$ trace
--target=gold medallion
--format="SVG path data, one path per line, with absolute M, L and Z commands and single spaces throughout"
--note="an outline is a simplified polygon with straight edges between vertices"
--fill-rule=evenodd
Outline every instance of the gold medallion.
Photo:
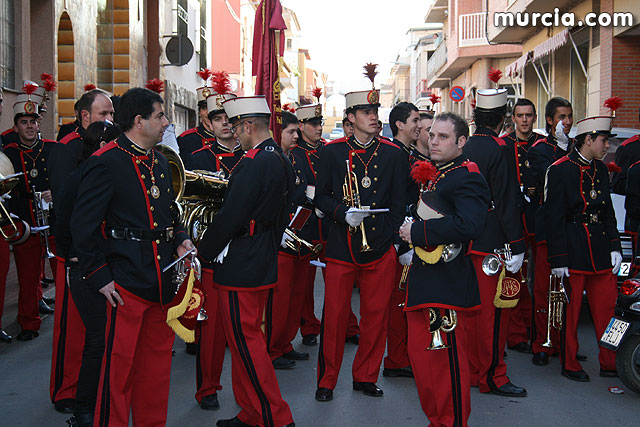
M 366 175 L 362 178 L 361 182 L 363 187 L 364 188 L 368 188 L 370 187 L 372 182 L 370 178 Z
M 158 187 L 155 184 L 151 186 L 150 191 L 151 196 L 155 199 L 158 199 L 160 196 L 160 191 Z
M 34 168 L 30 170 L 29 174 L 32 178 L 36 178 L 37 177 L 39 173 L 37 169 L 35 168 Z
M 595 200 L 597 197 L 597 193 L 595 189 L 592 189 L 589 194 L 591 198 L 591 199 Z

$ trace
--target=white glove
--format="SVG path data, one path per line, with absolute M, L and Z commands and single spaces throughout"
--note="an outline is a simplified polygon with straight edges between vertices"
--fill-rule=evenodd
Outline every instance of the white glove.
M 399 256 L 399 263 L 404 266 L 409 265 L 411 264 L 414 252 L 413 248 L 407 252 Z
M 555 135 L 557 142 L 558 147 L 565 151 L 567 151 L 568 145 L 569 142 L 568 137 L 564 132 L 564 126 L 562 121 L 559 121 L 556 126 L 555 133 Z
M 554 276 L 559 278 L 564 277 L 568 277 L 570 276 L 569 272 L 568 267 L 561 267 L 557 268 L 553 268 L 550 273 Z
M 517 273 L 521 268 L 523 263 L 524 257 L 524 253 L 519 253 L 521 254 L 512 255 L 511 260 L 505 261 L 506 267 L 509 272 L 513 273 Z
M 283 233 L 280 245 L 281 247 L 286 249 L 288 247 L 287 242 L 289 241 L 293 242 L 295 240 L 285 232 L 286 233 Z
M 357 227 L 361 224 L 364 219 L 371 214 L 367 212 L 353 212 L 358 209 L 351 207 L 347 212 L 345 216 L 345 220 L 349 225 L 353 227 Z
M 322 211 L 317 208 L 315 208 L 315 213 L 317 217 L 321 219 L 325 217 L 325 215 Z
M 616 251 L 612 251 L 611 254 L 611 263 L 613 267 L 612 270 L 613 275 L 617 275 L 620 269 L 620 268 L 622 261 L 622 256 L 620 252 Z
M 231 241 L 230 241 L 221 252 L 215 259 L 214 262 L 221 263 L 223 263 L 223 261 L 227 254 L 228 254 L 229 248 Z
M 1 195 L 0 198 L 1 201 L 9 201 L 7 200 L 11 199 L 11 195 L 8 193 L 4 193 L 6 194 Z

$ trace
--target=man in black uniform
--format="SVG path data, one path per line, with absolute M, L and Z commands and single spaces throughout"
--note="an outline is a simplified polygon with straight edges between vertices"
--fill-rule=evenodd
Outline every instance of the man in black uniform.
M 611 134 L 612 117 L 595 116 L 578 121 L 575 149 L 557 161 L 548 169 L 545 187 L 544 216 L 547 229 L 548 259 L 553 275 L 563 280 L 568 297 L 562 331 L 561 348 L 562 367 L 561 374 L 569 379 L 582 382 L 589 381 L 589 376 L 582 368 L 577 358 L 578 342 L 577 330 L 582 306 L 583 294 L 586 291 L 597 340 L 602 336 L 609 321 L 613 315 L 617 294 L 616 277 L 622 261 L 621 248 L 615 215 L 612 205 L 609 189 L 608 169 L 599 159 L 603 158 L 609 147 L 608 137 L 616 136 Z M 600 347 L 599 357 L 601 377 L 617 377 L 614 351 Z
M 433 113 L 429 110 L 419 110 L 420 118 L 420 125 L 421 131 L 414 148 L 412 149 L 411 156 L 416 160 L 425 160 L 429 159 L 429 146 L 430 130 L 434 119 Z
M 626 194 L 625 192 L 627 180 L 627 172 L 629 167 L 640 160 L 640 135 L 635 135 L 622 142 L 615 152 L 615 164 L 621 168 L 620 172 L 615 173 L 612 178 L 612 189 L 614 193 L 621 194 Z M 636 233 L 638 231 L 636 226 L 631 224 L 629 224 L 632 226 L 624 231 Z
M 214 93 L 213 89 L 206 85 L 205 81 L 205 86 L 196 89 L 198 113 L 200 124 L 196 127 L 187 130 L 180 134 L 177 139 L 181 158 L 185 161 L 187 157 L 195 151 L 206 146 L 216 139 L 212 129 L 208 117 L 208 113 L 207 98 Z
M 470 380 L 465 337 L 451 329 L 456 326 L 455 311 L 474 311 L 480 309 L 480 298 L 476 274 L 469 256 L 464 249 L 456 257 L 445 262 L 440 257 L 433 263 L 426 262 L 415 253 L 408 279 L 405 310 L 407 314 L 409 338 L 409 353 L 423 410 L 432 425 L 445 426 L 466 426 L 470 411 Z M 445 245 L 453 243 L 467 246 L 469 241 L 481 235 L 486 220 L 490 199 L 489 189 L 477 166 L 461 154 L 468 135 L 468 126 L 463 118 L 451 113 L 444 113 L 436 117 L 433 125 L 430 142 L 432 158 L 437 164 L 425 193 L 427 202 L 437 198 L 439 207 L 446 206 L 448 211 L 443 217 L 406 223 L 400 229 L 401 238 L 415 247 Z M 441 319 L 446 315 L 453 325 L 445 325 L 450 331 L 444 335 L 447 346 L 446 352 L 440 349 L 426 350 L 433 345 L 430 323 L 434 328 L 440 328 L 433 315 Z M 429 206 L 421 199 L 418 212 Z
M 503 124 L 506 112 L 507 94 L 506 89 L 477 90 L 476 108 L 474 110 L 474 119 L 477 129 L 464 146 L 464 153 L 470 161 L 476 163 L 489 186 L 492 198 L 486 225 L 481 235 L 473 241 L 470 249 L 471 257 L 478 279 L 482 306 L 481 310 L 472 314 L 464 313 L 466 339 L 469 343 L 469 358 L 472 385 L 479 385 L 480 392 L 516 397 L 526 396 L 526 390 L 511 383 L 507 375 L 507 368 L 503 358 L 507 329 L 510 320 L 511 308 L 501 308 L 507 305 L 500 303 L 496 306 L 495 300 L 501 301 L 510 296 L 505 293 L 506 289 L 500 285 L 499 275 L 489 276 L 483 272 L 482 263 L 485 256 L 509 244 L 513 257 L 505 262 L 507 271 L 515 275 L 522 266 L 526 244 L 522 231 L 519 204 L 519 193 L 510 153 L 506 143 L 498 136 Z
M 162 108 L 162 98 L 156 93 L 144 88 L 132 88 L 123 95 L 116 119 L 124 134 L 98 151 L 85 162 L 82 179 L 71 220 L 73 239 L 86 285 L 104 295 L 109 306 L 107 312 L 106 346 L 96 406 L 95 426 L 129 426 L 129 414 L 133 415 L 133 424 L 164 425 L 168 406 L 169 382 L 174 332 L 167 324 L 167 306 L 175 296 L 176 286 L 172 279 L 173 269 L 163 273 L 163 268 L 172 262 L 175 254 L 182 255 L 193 248 L 188 236 L 172 213 L 170 207 L 174 199 L 168 160 L 153 147 L 159 142 L 168 123 Z
M 228 99 L 223 105 L 226 113 L 234 125 L 234 132 L 246 154 L 232 175 L 225 198 L 224 204 L 205 233 L 199 246 L 200 257 L 207 262 L 219 261 L 214 267 L 214 286 L 218 287 L 219 309 L 222 313 L 226 337 L 232 357 L 233 389 L 236 401 L 242 409 L 234 419 L 217 421 L 218 426 L 226 427 L 295 425 L 288 405 L 282 398 L 273 366 L 267 350 L 266 338 L 260 326 L 265 314 L 265 307 L 270 288 L 274 288 L 277 278 L 277 249 L 286 225 L 291 196 L 295 191 L 294 171 L 269 134 L 270 111 L 264 96 Z

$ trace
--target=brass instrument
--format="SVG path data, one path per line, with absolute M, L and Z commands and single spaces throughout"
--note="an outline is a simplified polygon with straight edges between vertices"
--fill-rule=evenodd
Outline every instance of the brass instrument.
M 19 182 L 19 175 L 16 175 L 13 165 L 8 157 L 4 153 L 0 152 L 0 195 L 3 196 L 11 191 Z M 12 215 L 8 212 L 3 203 L 0 202 L 0 233 L 4 239 L 10 242 L 16 238 L 19 238 L 20 231 Z M 28 230 L 28 225 L 25 224 Z M 6 226 L 8 229 L 4 230 Z
M 359 209 L 362 209 L 359 192 L 359 189 L 357 177 L 354 171 L 352 171 L 349 164 L 349 160 L 346 160 L 347 173 L 345 176 L 345 181 L 343 184 L 343 200 L 346 205 L 352 207 Z M 373 250 L 368 244 L 363 220 L 359 226 L 362 236 L 361 252 L 368 252 Z M 349 226 L 349 232 L 354 235 L 357 231 L 357 228 Z
M 553 275 L 550 275 L 549 282 L 548 300 L 547 319 L 547 333 L 546 340 L 541 346 L 547 348 L 553 348 L 554 346 L 551 340 L 551 329 L 552 327 L 560 331 L 563 329 L 563 321 L 564 305 L 569 303 L 569 299 L 564 284 L 564 277 L 559 278 Z
M 197 257 L 196 248 L 185 254 L 163 269 L 163 273 L 169 269 L 173 268 L 172 275 L 172 282 L 176 285 L 176 289 L 175 293 L 178 294 L 189 274 L 191 269 L 193 269 L 195 278 L 200 282 L 202 275 L 202 271 L 200 262 Z M 208 316 L 203 306 L 201 306 L 197 316 L 197 321 L 203 321 L 208 319 Z
M 443 342 L 440 331 L 447 333 L 453 332 L 457 325 L 457 314 L 455 310 L 448 309 L 449 315 L 447 316 L 440 316 L 436 310 L 439 309 L 429 308 L 429 325 L 432 336 L 432 340 L 427 350 L 436 350 L 449 348 L 450 347 Z
M 493 276 L 499 273 L 506 261 L 510 261 L 512 259 L 512 255 L 511 248 L 509 243 L 505 243 L 504 248 L 496 249 L 494 250 L 494 254 L 490 254 L 485 257 L 482 262 L 482 269 L 485 274 L 489 276 Z M 525 264 L 523 261 L 523 267 Z
M 45 209 L 43 205 L 44 200 L 42 196 L 42 192 L 35 191 L 35 186 L 33 186 L 32 190 L 34 198 L 34 205 L 36 220 L 36 225 L 40 228 L 39 233 L 45 249 L 45 256 L 50 259 L 55 258 L 55 254 L 51 252 L 49 244 L 49 233 L 50 235 L 49 225 L 50 205 Z
M 294 240 L 287 240 L 286 243 L 287 247 L 293 251 L 300 252 L 302 246 L 306 247 L 310 251 L 311 251 L 314 257 L 320 254 L 324 246 L 320 243 L 314 245 L 301 238 L 295 234 L 295 232 L 288 228 L 284 229 L 286 234 Z

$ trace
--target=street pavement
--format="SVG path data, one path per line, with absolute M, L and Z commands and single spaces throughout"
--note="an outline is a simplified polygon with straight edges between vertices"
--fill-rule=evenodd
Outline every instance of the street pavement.
M 595 336 L 587 310 L 584 311 L 579 331 L 582 352 L 590 358 L 582 365 L 591 377 L 590 383 L 577 383 L 560 376 L 560 362 L 554 357 L 546 368 L 531 365 L 531 355 L 508 350 L 508 373 L 513 383 L 527 388 L 529 396 L 521 399 L 501 397 L 479 393 L 477 387 L 471 390 L 472 413 L 468 424 L 473 426 L 639 426 L 638 415 L 640 408 L 640 396 L 628 391 L 620 395 L 610 394 L 608 386 L 623 386 L 618 378 L 599 378 Z M 351 389 L 351 367 L 357 346 L 346 343 L 343 365 L 333 401 L 325 403 L 315 402 L 317 347 L 305 347 L 298 336 L 294 344 L 297 350 L 311 352 L 311 360 L 297 362 L 296 369 L 277 372 L 282 395 L 289 404 L 298 427 L 360 426 L 408 427 L 428 425 L 428 420 L 421 409 L 413 380 L 404 378 L 387 378 L 380 376 L 378 383 L 385 393 L 383 398 L 368 397 Z M 0 426 L 25 426 L 32 427 L 65 426 L 68 415 L 56 413 L 49 399 L 49 382 L 53 316 L 47 316 L 43 321 L 39 337 L 30 342 L 14 342 L 10 344 L 0 344 Z M 227 351 L 222 379 L 223 390 L 218 393 L 221 406 L 219 411 L 203 411 L 195 400 L 195 357 L 185 353 L 185 344 L 177 339 L 174 346 L 176 353 L 173 361 L 167 426 L 214 426 L 216 420 L 234 417 L 239 410 L 234 401 L 231 386 L 231 360 Z M 316 313 L 321 313 L 323 284 L 319 274 L 316 283 Z M 15 317 L 8 319 L 5 312 L 3 327 L 13 333 L 18 332 Z M 354 312 L 358 314 L 358 295 L 356 290 L 352 300 Z M 6 301 L 10 309 L 15 306 L 15 299 Z M 15 290 L 8 289 L 8 295 L 15 295 Z

